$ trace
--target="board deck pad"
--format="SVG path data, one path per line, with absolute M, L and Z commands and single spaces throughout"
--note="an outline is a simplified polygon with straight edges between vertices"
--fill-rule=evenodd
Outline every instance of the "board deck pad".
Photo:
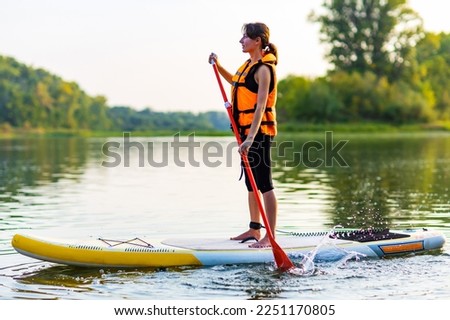
M 243 242 L 237 240 L 210 238 L 203 239 L 201 238 L 172 238 L 161 241 L 161 243 L 168 246 L 182 248 L 192 250 L 208 251 L 219 250 L 255 250 L 255 248 L 248 247 L 253 243 L 257 241 L 250 241 L 242 243 Z M 281 236 L 276 238 L 277 243 L 284 249 L 293 249 L 301 247 L 315 247 L 324 240 L 324 237 L 317 236 L 311 237 L 295 237 Z M 351 241 L 343 240 L 336 240 L 335 243 L 340 244 L 351 243 Z M 270 246 L 269 248 L 260 248 L 258 249 L 271 250 Z
M 335 244 L 340 245 L 353 242 L 367 242 L 384 240 L 408 238 L 410 235 L 402 233 L 396 233 L 386 229 L 366 229 L 362 230 L 335 230 L 328 232 L 320 232 L 290 233 L 277 237 L 276 241 L 283 249 L 292 249 L 316 246 L 321 243 L 326 244 L 328 238 Z M 193 250 L 246 250 L 244 249 L 254 250 L 254 248 L 250 248 L 249 244 L 257 241 L 242 242 L 237 240 L 210 238 L 172 238 L 161 241 L 161 243 L 170 246 Z

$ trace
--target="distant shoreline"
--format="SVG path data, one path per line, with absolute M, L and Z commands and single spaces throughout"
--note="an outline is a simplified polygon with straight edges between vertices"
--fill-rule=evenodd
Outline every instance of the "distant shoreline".
M 445 123 L 435 123 L 413 124 L 396 125 L 383 123 L 337 123 L 325 124 L 295 123 L 279 124 L 279 130 L 280 134 L 304 133 L 317 133 L 331 131 L 338 133 L 385 133 L 408 132 L 446 132 L 450 133 L 450 122 Z M 122 137 L 125 131 L 104 131 L 82 130 L 58 129 L 26 128 L 17 128 L 6 126 L 0 126 L 0 139 L 25 138 L 63 138 L 68 137 L 81 138 Z M 197 136 L 231 136 L 231 130 L 226 130 L 222 131 L 218 130 L 193 130 L 168 130 L 126 131 L 137 137 L 143 137 L 148 136 L 152 137 L 163 136 L 172 136 L 176 134 L 183 136 L 194 134 Z

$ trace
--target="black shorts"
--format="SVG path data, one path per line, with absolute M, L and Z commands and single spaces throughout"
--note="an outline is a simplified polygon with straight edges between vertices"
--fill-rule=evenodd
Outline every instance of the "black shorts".
M 248 160 L 257 186 L 259 190 L 263 193 L 270 191 L 274 189 L 272 180 L 271 167 L 271 153 L 272 137 L 267 135 L 257 134 L 251 147 L 248 154 Z M 253 191 L 250 181 L 247 174 L 246 170 L 244 170 L 245 174 L 245 181 L 248 191 Z M 242 141 L 244 141 L 246 137 L 242 137 Z M 241 166 L 244 166 L 243 162 Z

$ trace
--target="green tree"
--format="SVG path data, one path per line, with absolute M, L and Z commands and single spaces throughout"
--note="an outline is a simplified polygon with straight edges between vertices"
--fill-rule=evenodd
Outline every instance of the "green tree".
M 419 42 L 416 48 L 416 54 L 418 65 L 420 71 L 421 81 L 423 82 L 433 91 L 435 99 L 435 108 L 439 119 L 444 120 L 450 120 L 450 33 L 441 33 L 437 34 L 433 33 L 427 33 L 424 39 Z
M 107 107 L 104 97 L 89 97 L 75 82 L 68 82 L 42 69 L 35 69 L 18 62 L 14 58 L 0 56 L 0 123 L 4 123 L 14 127 L 66 128 L 71 129 L 108 129 L 109 121 L 106 111 Z
M 310 16 L 311 21 L 320 23 L 321 41 L 330 45 L 327 57 L 336 71 L 358 72 L 362 74 L 366 72 L 372 72 L 379 76 L 387 76 L 390 81 L 396 80 L 402 77 L 404 72 L 412 63 L 411 52 L 416 43 L 423 37 L 422 22 L 418 14 L 408 7 L 407 0 L 325 0 L 322 6 L 326 11 L 320 15 L 313 12 Z
M 314 122 L 333 122 L 345 120 L 343 113 L 343 104 L 340 100 L 337 92 L 327 79 L 323 78 L 318 78 L 312 82 L 310 91 L 309 93 L 308 102 L 310 113 L 309 112 L 310 119 Z
M 338 121 L 343 119 L 342 111 L 343 107 L 335 89 L 326 78 L 311 79 L 303 77 L 290 75 L 278 83 L 277 116 L 280 122 L 287 122 L 298 121 L 302 122 L 309 121 L 317 122 L 330 121 Z
M 300 120 L 305 118 L 305 114 L 309 112 L 306 110 L 310 107 L 307 102 L 309 91 L 311 86 L 312 80 L 304 77 L 290 75 L 278 83 L 277 111 L 277 113 L 280 120 L 286 120 L 291 121 L 295 119 Z

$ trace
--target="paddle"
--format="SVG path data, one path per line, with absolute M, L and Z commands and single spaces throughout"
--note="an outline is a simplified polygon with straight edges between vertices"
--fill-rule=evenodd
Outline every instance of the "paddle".
M 272 249 L 276 264 L 279 270 L 286 271 L 295 267 L 287 255 L 275 240 L 269 224 L 267 216 L 265 212 L 251 168 L 249 164 L 247 155 L 241 153 L 241 158 L 242 158 L 247 175 L 250 181 L 257 204 L 266 229 L 267 235 L 270 241 Z M 211 61 L 220 89 L 231 124 L 236 138 L 239 145 L 242 145 L 242 140 L 238 132 L 236 123 L 232 114 L 232 106 L 228 99 L 222 84 L 221 80 L 216 63 L 213 61 Z

